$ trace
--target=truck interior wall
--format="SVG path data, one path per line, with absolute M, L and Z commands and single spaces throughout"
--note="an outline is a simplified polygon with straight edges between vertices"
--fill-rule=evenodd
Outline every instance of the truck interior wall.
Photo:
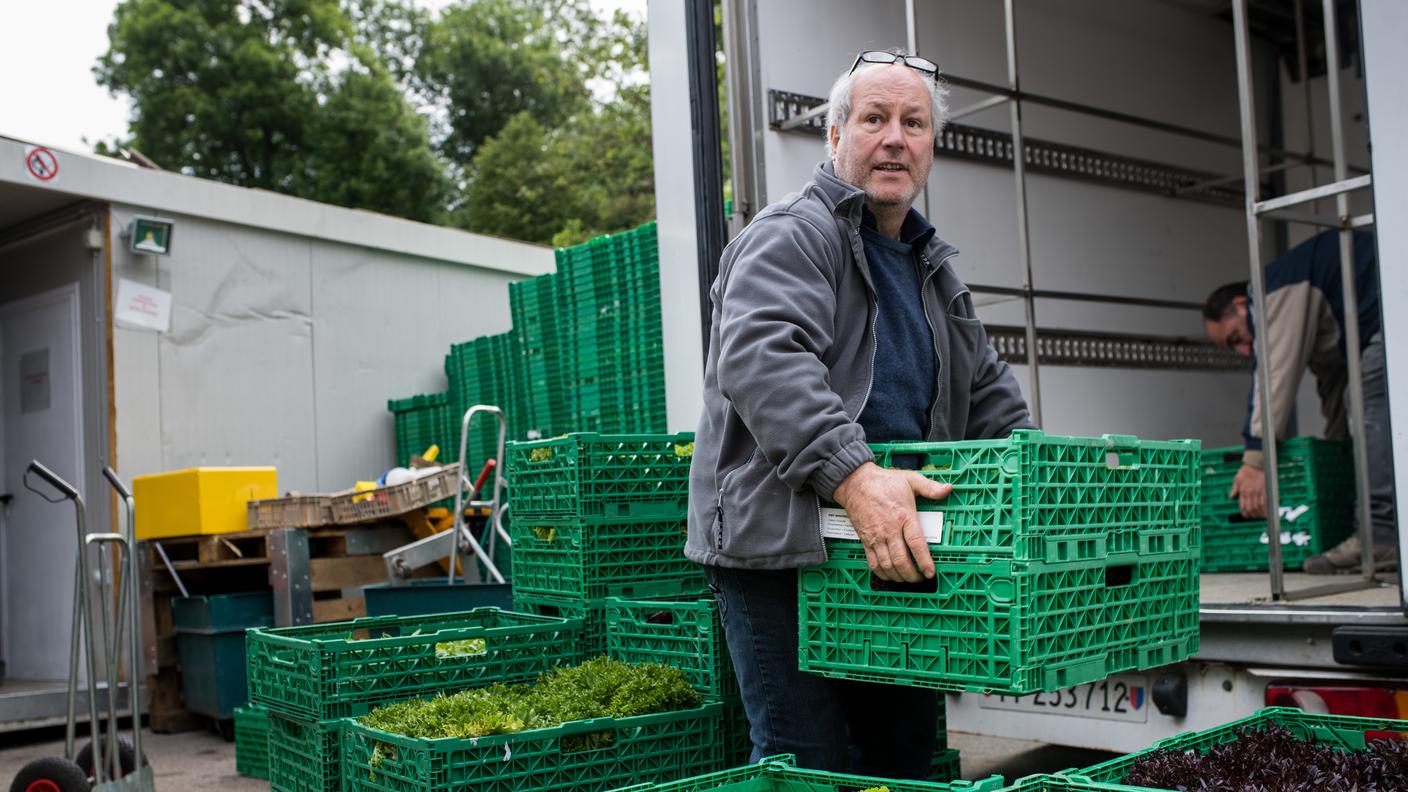
M 1019 68 L 1023 90 L 1236 137 L 1238 133 L 1238 106 L 1231 22 L 1173 4 L 1108 0 L 1060 0 L 1017 4 Z M 1033 279 L 1035 287 L 1199 302 L 1218 284 L 1247 277 L 1245 225 L 1241 208 L 1184 200 L 1030 173 L 1027 186 Z M 1237 443 L 1249 380 L 1247 373 L 1046 367 L 1041 370 L 1045 428 L 1054 432 L 1129 432 L 1150 436 L 1195 436 L 1216 444 Z M 858 50 L 904 46 L 904 2 L 861 4 L 831 1 L 757 3 L 761 87 L 823 97 Z M 1014 180 L 1009 169 L 939 158 L 929 181 L 929 215 L 943 236 L 963 251 L 954 263 L 961 278 L 973 283 L 1020 287 Z M 1227 175 L 1240 172 L 1240 149 L 1029 104 L 1022 109 L 1025 136 Z M 1002 4 L 968 0 L 916 4 L 919 51 L 953 74 L 998 84 L 1007 83 Z M 1198 312 L 1041 300 L 1036 311 L 1038 327 L 1202 337 Z M 824 152 L 820 138 L 768 131 L 764 143 L 768 200 L 775 200 L 806 182 Z M 1272 60 L 1266 47 L 1257 47 L 1258 113 L 1264 141 L 1269 137 Z M 990 324 L 1023 324 L 1023 303 L 977 294 L 981 317 Z M 967 117 L 961 123 L 1008 132 L 1009 110 L 1004 106 Z M 954 88 L 949 105 L 955 109 L 986 97 Z M 1312 386 L 1305 384 L 1314 425 L 1319 427 Z M 1024 366 L 1017 369 L 1024 389 L 1029 385 Z
M 1384 261 L 1395 263 L 1382 269 L 1381 280 L 1386 306 L 1402 306 L 1408 293 L 1408 279 L 1400 263 L 1408 253 L 1408 99 L 1402 89 L 1402 77 L 1408 70 L 1408 53 L 1402 45 L 1401 32 L 1408 27 L 1408 6 L 1391 0 L 1365 0 L 1361 3 L 1365 52 L 1366 102 L 1374 127 L 1376 144 L 1373 151 L 1375 214 L 1381 225 L 1377 238 L 1379 253 Z M 1403 351 L 1408 342 L 1408 327 L 1404 314 L 1389 309 L 1384 316 L 1385 347 L 1389 362 L 1387 374 L 1394 454 L 1397 503 L 1408 502 L 1408 365 L 1399 363 L 1408 358 Z M 1401 555 L 1408 547 L 1408 520 L 1399 518 L 1399 543 Z M 1399 564 L 1400 592 L 1408 591 L 1408 566 Z
M 174 295 L 170 333 L 116 327 L 118 434 L 124 466 L 134 474 L 204 465 L 275 465 L 284 491 L 331 491 L 377 475 L 394 461 L 392 418 L 386 400 L 446 389 L 443 360 L 451 343 L 510 329 L 507 284 L 517 276 L 199 219 L 177 217 L 170 258 L 132 254 L 119 239 L 114 250 L 114 280 L 125 278 L 170 291 Z M 123 228 L 137 210 L 117 206 L 113 226 Z

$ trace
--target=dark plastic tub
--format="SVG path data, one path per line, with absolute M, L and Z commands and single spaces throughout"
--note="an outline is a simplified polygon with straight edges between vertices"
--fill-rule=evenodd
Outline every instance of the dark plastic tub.
M 512 584 L 467 584 L 458 582 L 450 586 L 443 577 L 412 580 L 409 585 L 398 586 L 382 583 L 363 587 L 368 616 L 413 616 L 466 611 L 482 607 L 496 607 L 507 611 L 512 610 Z
M 247 702 L 247 680 L 245 646 L 245 632 L 248 628 L 273 626 L 273 598 L 271 592 L 252 592 L 173 599 L 173 611 L 187 710 L 221 720 L 233 718 L 234 710 Z

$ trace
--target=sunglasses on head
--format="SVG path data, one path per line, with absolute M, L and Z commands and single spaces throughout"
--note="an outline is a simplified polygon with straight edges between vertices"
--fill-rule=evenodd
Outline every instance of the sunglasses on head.
M 889 64 L 899 62 L 936 80 L 938 79 L 939 67 L 935 62 L 916 55 L 899 54 L 883 50 L 860 51 L 849 71 L 853 73 L 862 63 Z

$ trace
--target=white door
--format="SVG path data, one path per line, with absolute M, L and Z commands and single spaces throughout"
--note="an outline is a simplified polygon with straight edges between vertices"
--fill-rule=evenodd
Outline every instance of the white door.
M 83 492 L 81 381 L 78 288 L 74 285 L 0 306 L 0 424 L 0 492 L 13 495 L 0 526 L 0 602 L 0 646 L 10 680 L 49 680 L 67 677 L 73 601 L 73 579 L 77 542 L 74 506 L 67 501 L 53 505 L 25 487 L 23 477 L 30 460 L 38 460 Z M 47 485 L 31 476 L 33 486 L 57 498 Z

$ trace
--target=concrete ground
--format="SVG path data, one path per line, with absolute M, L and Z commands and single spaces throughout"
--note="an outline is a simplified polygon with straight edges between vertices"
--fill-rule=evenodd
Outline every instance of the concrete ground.
M 196 792 L 206 790 L 220 790 L 224 792 L 256 792 L 269 789 L 266 781 L 237 776 L 234 763 L 234 744 L 211 732 L 190 732 L 178 734 L 155 734 L 143 732 L 143 748 L 153 766 L 157 789 L 163 792 Z M 1052 772 L 1092 764 L 1114 756 L 1108 753 L 1046 745 L 1029 741 L 986 737 L 950 732 L 950 745 L 960 750 L 964 779 L 983 778 L 995 773 L 1004 775 L 1009 781 L 1031 773 Z M 0 735 L 0 789 L 4 788 L 26 762 L 43 756 L 63 755 L 62 729 L 47 729 L 32 732 Z

